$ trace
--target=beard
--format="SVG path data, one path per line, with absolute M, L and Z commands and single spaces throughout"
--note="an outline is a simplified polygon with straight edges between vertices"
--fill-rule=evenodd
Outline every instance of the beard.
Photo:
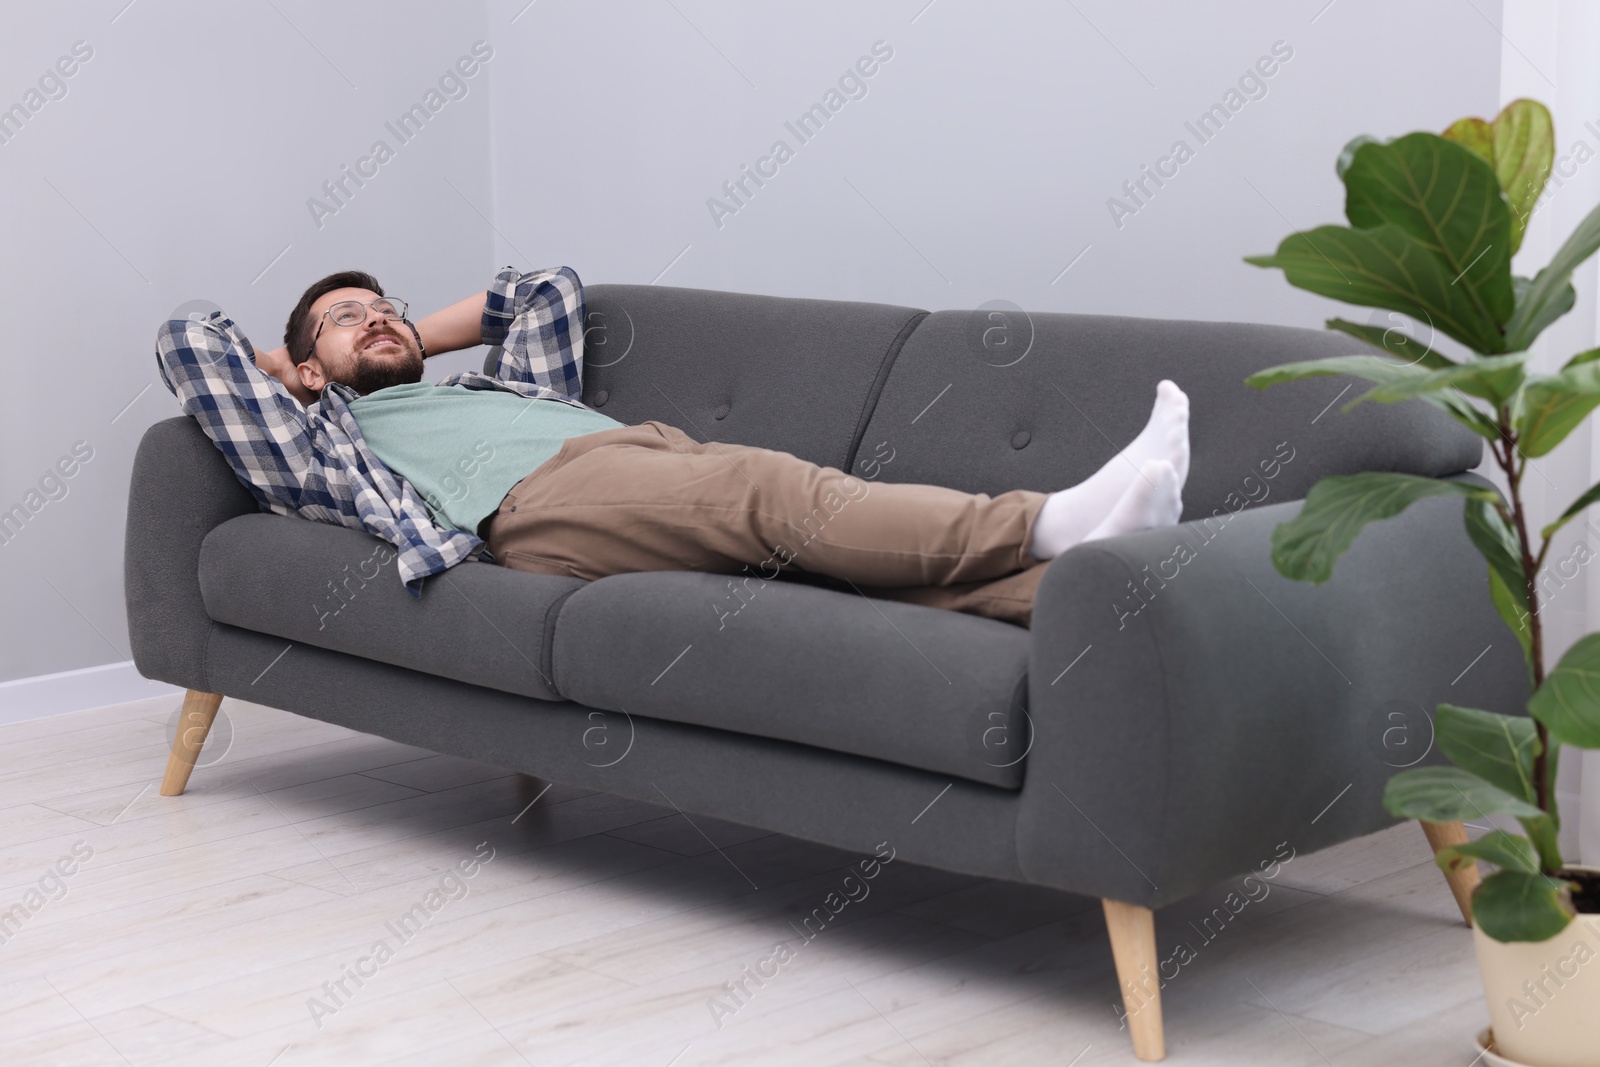
M 424 364 L 422 356 L 411 340 L 395 334 L 400 346 L 399 350 L 387 350 L 374 354 L 359 352 L 352 355 L 355 365 L 349 372 L 337 379 L 364 396 L 395 385 L 421 382 Z

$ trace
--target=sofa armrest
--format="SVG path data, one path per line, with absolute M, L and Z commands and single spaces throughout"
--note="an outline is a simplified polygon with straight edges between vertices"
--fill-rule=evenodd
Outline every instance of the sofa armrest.
M 191 416 L 181 415 L 152 424 L 141 439 L 132 468 L 125 536 L 124 580 L 129 636 L 135 664 L 141 676 L 211 693 L 205 670 L 205 652 L 212 621 L 204 608 L 198 578 L 200 548 L 208 532 L 235 516 L 258 512 L 256 500 L 234 474 L 224 457 Z
M 1297 514 L 1303 500 L 1247 509 L 1226 517 L 1081 545 L 1056 558 L 1041 581 L 1033 614 L 1029 712 L 1034 732 L 1017 832 L 1020 865 L 1031 881 L 1156 907 L 1273 861 L 1279 846 L 1303 854 L 1393 824 L 1380 803 L 1384 782 L 1406 764 L 1438 760 L 1432 741 L 1431 711 L 1441 701 L 1519 714 L 1529 689 L 1517 642 L 1490 605 L 1485 565 L 1466 535 L 1459 498 L 1431 498 L 1395 518 L 1367 526 L 1323 586 L 1287 580 L 1276 573 L 1269 554 L 1272 528 Z

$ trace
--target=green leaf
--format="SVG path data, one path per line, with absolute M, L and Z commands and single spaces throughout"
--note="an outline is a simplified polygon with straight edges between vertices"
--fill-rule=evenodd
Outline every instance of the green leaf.
M 1516 336 L 1526 336 L 1528 340 L 1527 348 L 1550 325 L 1572 310 L 1576 302 L 1576 292 L 1574 287 L 1569 283 L 1558 288 L 1542 306 L 1529 312 L 1530 317 L 1525 325 L 1518 326 L 1515 313 L 1512 322 L 1507 324 L 1508 342 L 1512 335 L 1511 330 L 1517 330 Z M 1513 289 L 1519 309 L 1529 302 L 1534 280 L 1513 275 Z
M 1470 362 L 1384 384 L 1366 393 L 1350 405 L 1368 400 L 1390 403 L 1445 389 L 1456 389 L 1484 400 L 1497 407 L 1508 402 L 1522 384 L 1524 376 L 1524 365 L 1532 354 L 1524 352 L 1501 356 L 1475 359 Z
M 1600 500 L 1600 483 L 1597 483 L 1573 502 L 1559 518 L 1541 530 L 1541 539 L 1548 539 L 1555 532 L 1594 503 Z
M 1315 377 L 1343 374 L 1378 383 L 1398 383 L 1425 377 L 1428 372 L 1414 363 L 1399 363 L 1376 356 L 1366 355 L 1348 355 L 1279 365 L 1257 372 L 1246 379 L 1245 384 L 1261 390 L 1283 382 Z M 1485 413 L 1476 408 L 1463 396 L 1453 393 L 1422 393 L 1418 398 L 1447 412 L 1487 440 L 1498 441 L 1502 435 L 1496 422 Z M 1330 320 L 1330 324 L 1343 320 Z M 1457 366 L 1444 360 L 1450 366 Z
M 1489 441 L 1500 441 L 1504 435 L 1495 419 L 1476 408 L 1463 397 L 1452 393 L 1426 394 L 1419 398 L 1442 408 L 1473 432 Z
M 1398 329 L 1386 329 L 1335 318 L 1326 321 L 1327 327 L 1347 334 L 1403 360 L 1407 366 L 1419 366 L 1431 369 L 1447 369 L 1459 365 L 1431 348 L 1431 344 L 1421 345 Z M 1420 399 L 1447 412 L 1486 440 L 1499 441 L 1503 436 L 1495 420 L 1471 404 L 1467 398 L 1454 392 L 1422 394 Z M 1397 374 L 1395 381 L 1406 380 Z
M 1511 250 L 1513 255 L 1520 246 L 1525 227 L 1548 177 L 1555 151 L 1553 124 L 1548 110 L 1540 102 L 1523 98 L 1507 103 L 1492 124 L 1477 118 L 1466 118 L 1455 123 L 1441 135 L 1458 143 L 1489 163 L 1494 170 L 1511 212 Z
M 1518 820 L 1539 855 L 1541 869 L 1549 871 L 1558 870 L 1563 866 L 1558 840 L 1559 822 L 1553 815 L 1544 815 L 1536 818 L 1522 818 Z M 1558 747 L 1550 756 L 1550 780 L 1555 781 L 1554 767 L 1556 757 L 1560 751 Z
M 1420 819 L 1435 822 L 1450 822 L 1481 818 L 1498 812 L 1521 818 L 1537 818 L 1544 815 L 1539 809 L 1463 769 L 1452 767 L 1427 767 L 1403 771 L 1390 779 L 1386 787 L 1383 800 L 1386 809 L 1395 817 Z
M 1600 359 L 1600 347 L 1598 347 L 1575 354 L 1562 367 L 1563 371 Z
M 1586 749 L 1600 748 L 1600 634 L 1589 634 L 1575 642 L 1529 700 L 1528 709 L 1557 741 Z
M 1493 500 L 1474 497 L 1467 500 L 1464 516 L 1467 533 L 1491 568 L 1502 580 L 1526 613 L 1526 580 L 1522 569 L 1521 552 L 1517 536 Z
M 1497 570 L 1491 565 L 1488 572 L 1491 600 L 1497 611 L 1517 638 L 1522 649 L 1525 663 L 1529 667 L 1530 685 L 1532 678 L 1532 662 L 1531 631 L 1527 622 L 1528 616 L 1525 586 L 1518 582 L 1515 592 L 1509 589 Z
M 1512 253 L 1519 249 L 1525 228 L 1550 173 L 1555 151 L 1553 124 L 1549 111 L 1539 102 L 1524 98 L 1508 103 L 1494 121 L 1494 168 L 1512 213 Z
M 1480 118 L 1458 118 L 1457 122 L 1450 123 L 1450 129 L 1439 135 L 1467 149 L 1490 166 L 1494 166 L 1494 128 Z
M 1254 373 L 1245 380 L 1246 385 L 1259 389 L 1264 389 L 1283 382 L 1315 377 L 1342 374 L 1381 384 L 1396 383 L 1409 379 L 1425 377 L 1428 372 L 1421 368 L 1393 361 L 1376 355 L 1353 354 L 1277 365 Z
M 1480 316 L 1501 327 L 1511 316 L 1515 307 L 1510 275 L 1511 219 L 1494 168 L 1467 148 L 1428 132 L 1405 135 L 1385 144 L 1367 144 L 1358 149 L 1343 178 L 1347 190 L 1346 213 L 1352 227 L 1366 231 L 1388 224 L 1397 227 L 1447 264 L 1452 286 L 1467 291 Z
M 1586 362 L 1554 375 L 1536 378 L 1527 383 L 1524 393 L 1522 411 L 1517 423 L 1519 452 L 1529 458 L 1548 454 L 1569 435 L 1600 402 L 1600 362 Z
M 1474 841 L 1441 849 L 1435 856 L 1436 865 L 1447 873 L 1453 873 L 1482 860 L 1495 864 L 1501 868 L 1531 874 L 1539 874 L 1538 855 L 1532 844 L 1526 838 L 1508 833 L 1502 830 L 1493 830 Z
M 1353 161 L 1356 153 L 1364 145 L 1382 143 L 1369 135 L 1359 135 L 1345 145 L 1336 161 L 1336 174 L 1342 180 Z
M 1513 870 L 1501 870 L 1485 879 L 1473 895 L 1472 908 L 1475 923 L 1486 935 L 1499 942 L 1539 942 L 1548 940 L 1564 931 L 1575 916 L 1568 893 L 1568 884 L 1560 879 Z
M 1373 325 L 1360 324 L 1333 317 L 1325 322 L 1327 328 L 1343 332 L 1395 357 L 1408 365 L 1418 365 L 1431 369 L 1442 369 L 1458 365 L 1454 361 L 1435 350 L 1430 343 L 1422 344 L 1396 327 L 1384 328 Z
M 1363 473 L 1326 477 L 1312 487 L 1297 517 L 1276 527 L 1272 535 L 1272 554 L 1277 571 L 1288 578 L 1321 584 L 1330 578 L 1333 566 L 1367 523 L 1392 517 L 1423 497 L 1454 494 L 1470 497 L 1491 498 L 1493 490 L 1467 483 L 1389 472 L 1368 471 Z
M 1523 575 L 1517 537 L 1492 500 L 1474 497 L 1467 500 L 1463 512 L 1468 535 L 1488 563 L 1488 575 L 1492 604 L 1519 641 L 1531 673 L 1531 632 L 1525 579 Z
M 1533 775 L 1533 763 L 1539 744 L 1534 722 L 1526 717 L 1515 717 L 1441 703 L 1437 709 L 1435 722 L 1436 736 L 1441 751 L 1452 763 L 1531 805 L 1538 804 Z
M 1291 285 L 1348 303 L 1397 310 L 1442 332 L 1480 353 L 1497 354 L 1509 351 L 1498 324 L 1464 285 L 1452 285 L 1455 276 L 1446 262 L 1396 225 L 1388 224 L 1369 229 L 1324 226 L 1286 236 L 1272 256 L 1245 257 L 1253 265 L 1281 268 Z
M 1463 118 L 1454 123 L 1442 133 L 1443 137 L 1466 147 L 1492 166 L 1494 162 L 1494 138 L 1492 126 L 1482 118 Z
M 1539 272 L 1518 301 L 1515 312 L 1506 326 L 1506 351 L 1518 351 L 1529 348 L 1542 330 L 1572 306 L 1576 296 L 1570 283 L 1572 272 L 1600 248 L 1600 206 L 1596 206 L 1580 223 L 1544 269 Z

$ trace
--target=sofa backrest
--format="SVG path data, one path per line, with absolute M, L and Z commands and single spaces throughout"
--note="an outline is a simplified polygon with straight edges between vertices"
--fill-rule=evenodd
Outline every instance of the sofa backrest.
M 1158 380 L 1171 377 L 1191 398 L 1192 465 L 1185 496 L 1186 521 L 1263 502 L 1300 499 L 1321 476 L 1373 469 L 1439 476 L 1474 468 L 1481 458 L 1481 440 L 1441 412 L 1418 401 L 1339 410 L 1367 387 L 1346 377 L 1317 378 L 1258 391 L 1242 384 L 1248 374 L 1274 364 L 1364 351 L 1342 334 L 1303 328 L 1052 313 L 997 307 L 931 313 L 899 306 L 637 285 L 587 285 L 585 402 L 628 424 L 656 418 L 704 439 L 773 447 L 871 479 L 937 484 L 992 495 L 1016 488 L 1051 491 L 1085 479 L 1136 435 L 1148 417 Z
M 584 402 L 627 425 L 654 419 L 678 427 L 696 438 L 780 449 L 825 466 L 847 469 L 877 396 L 903 342 L 927 312 L 883 304 L 776 297 L 705 290 L 633 285 L 586 285 Z

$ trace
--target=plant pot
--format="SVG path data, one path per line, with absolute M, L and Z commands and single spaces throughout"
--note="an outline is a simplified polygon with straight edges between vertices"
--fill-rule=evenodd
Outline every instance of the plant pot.
M 1528 1067 L 1528 1065 L 1516 1062 L 1498 1054 L 1492 1030 L 1486 1028 L 1477 1035 L 1476 1044 L 1480 1051 L 1476 1064 L 1482 1067 Z
M 1530 1067 L 1600 1067 L 1600 914 L 1594 897 L 1600 893 L 1600 868 L 1571 868 L 1561 872 L 1586 887 L 1573 897 L 1580 912 L 1562 932 L 1543 942 L 1496 942 L 1474 925 L 1476 951 L 1490 1016 L 1495 1054 L 1508 1061 Z
M 1476 1047 L 1481 1051 L 1473 1067 L 1530 1067 L 1530 1065 L 1499 1055 L 1492 1030 L 1487 1028 L 1477 1034 Z

